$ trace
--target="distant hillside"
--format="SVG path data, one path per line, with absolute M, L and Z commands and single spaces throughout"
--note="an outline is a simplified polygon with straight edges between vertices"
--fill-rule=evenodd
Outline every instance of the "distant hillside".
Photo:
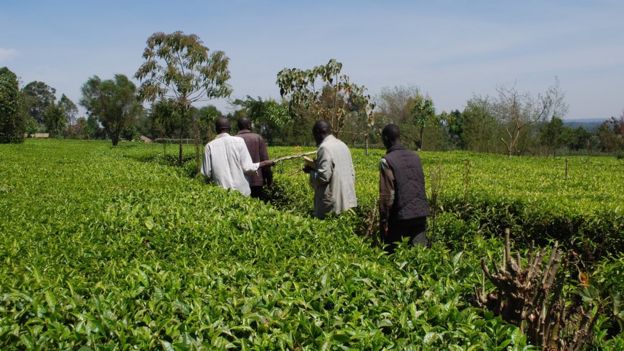
M 572 128 L 582 127 L 585 129 L 589 131 L 593 131 L 597 129 L 606 119 L 600 118 L 586 118 L 588 119 L 583 119 L 565 120 L 564 118 L 564 125 L 568 126 Z

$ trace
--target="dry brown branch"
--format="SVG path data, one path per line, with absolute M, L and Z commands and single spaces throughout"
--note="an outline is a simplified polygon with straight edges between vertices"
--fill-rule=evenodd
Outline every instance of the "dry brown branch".
M 598 316 L 598 306 L 590 313 L 583 308 L 581 299 L 567 300 L 563 293 L 563 275 L 560 271 L 560 267 L 568 267 L 568 260 L 559 249 L 557 244 L 554 245 L 545 264 L 546 249 L 543 248 L 530 255 L 523 269 L 520 254 L 511 255 L 510 230 L 506 228 L 502 265 L 491 270 L 483 259 L 481 265 L 484 276 L 497 288 L 491 292 L 486 292 L 484 288 L 475 288 L 476 300 L 479 306 L 487 308 L 507 321 L 516 325 L 526 334 L 530 343 L 541 346 L 542 350 L 579 350 L 591 340 L 592 331 Z

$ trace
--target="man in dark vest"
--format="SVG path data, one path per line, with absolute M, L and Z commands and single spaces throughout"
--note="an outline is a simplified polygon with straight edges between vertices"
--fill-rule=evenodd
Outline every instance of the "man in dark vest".
M 257 163 L 262 161 L 269 160 L 267 145 L 264 139 L 258 134 L 251 132 L 251 121 L 247 118 L 243 117 L 238 120 L 238 132 L 237 136 L 244 140 L 251 157 L 253 163 Z M 265 167 L 258 169 L 257 173 L 247 177 L 251 190 L 251 197 L 258 198 L 265 200 L 266 196 L 263 188 L 265 185 L 271 187 L 273 180 L 271 167 Z
M 424 175 L 420 159 L 416 153 L 405 148 L 400 142 L 400 131 L 398 126 L 394 124 L 387 124 L 382 131 L 382 139 L 387 151 L 386 155 L 380 161 L 380 219 L 382 239 L 387 246 L 388 251 L 393 252 L 397 243 L 405 237 L 409 237 L 409 245 L 428 245 L 428 241 L 425 233 L 426 229 L 426 219 L 430 212 L 426 197 Z

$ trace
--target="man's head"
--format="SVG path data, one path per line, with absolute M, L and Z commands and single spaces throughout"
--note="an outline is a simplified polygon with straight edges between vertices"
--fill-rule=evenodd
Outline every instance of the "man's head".
M 246 117 L 243 117 L 239 119 L 237 123 L 238 128 L 239 132 L 241 130 L 251 130 L 251 123 L 250 119 Z
M 218 118 L 217 118 L 215 122 L 215 130 L 217 134 L 220 134 L 225 132 L 229 132 L 231 128 L 230 121 L 226 118 L 222 116 Z
M 394 124 L 388 124 L 383 128 L 382 133 L 382 140 L 386 149 L 388 149 L 394 145 L 400 142 L 400 131 L 398 126 Z
M 312 129 L 312 133 L 316 142 L 317 145 L 320 145 L 325 138 L 329 135 L 331 134 L 331 125 L 327 122 L 322 120 L 318 120 L 314 125 Z

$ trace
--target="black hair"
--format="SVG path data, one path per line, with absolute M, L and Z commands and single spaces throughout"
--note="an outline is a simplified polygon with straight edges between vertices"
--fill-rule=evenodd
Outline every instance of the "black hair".
M 393 142 L 399 139 L 400 137 L 400 131 L 399 127 L 395 124 L 392 124 L 392 123 L 385 126 L 382 131 L 382 137 L 391 142 Z
M 225 117 L 221 116 L 215 120 L 215 130 L 218 134 L 225 131 L 229 131 L 231 128 L 230 120 Z
M 318 120 L 314 125 L 312 130 L 314 134 L 327 135 L 331 134 L 331 125 L 327 122 L 323 120 Z
M 238 130 L 248 129 L 249 131 L 251 128 L 251 122 L 249 118 L 245 117 L 241 117 L 237 122 Z

